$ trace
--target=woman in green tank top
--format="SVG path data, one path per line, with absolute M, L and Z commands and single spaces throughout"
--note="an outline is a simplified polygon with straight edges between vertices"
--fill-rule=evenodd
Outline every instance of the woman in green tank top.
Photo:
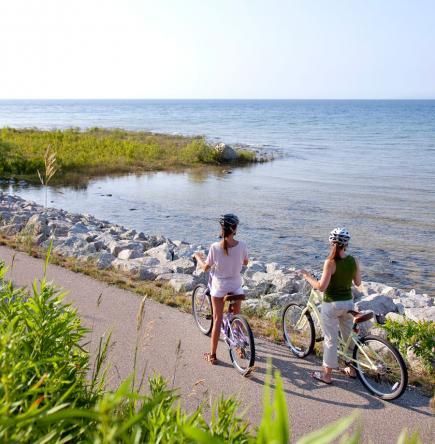
M 345 254 L 350 238 L 350 233 L 344 228 L 335 228 L 330 234 L 329 238 L 330 246 L 330 253 L 324 263 L 321 280 L 317 280 L 303 269 L 302 274 L 314 289 L 324 292 L 321 310 L 324 338 L 323 369 L 312 373 L 313 378 L 327 384 L 331 383 L 333 369 L 338 367 L 337 347 L 338 343 L 338 328 L 345 340 L 350 333 L 352 325 L 352 318 L 348 311 L 353 309 L 353 304 L 351 288 L 353 283 L 358 286 L 361 284 L 361 273 L 358 261 L 353 256 Z M 342 371 L 350 377 L 355 377 L 354 368 L 346 367 Z

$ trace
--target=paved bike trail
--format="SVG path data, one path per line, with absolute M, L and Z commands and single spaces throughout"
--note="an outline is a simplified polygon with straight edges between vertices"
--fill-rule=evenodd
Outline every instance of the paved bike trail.
M 51 264 L 48 268 L 47 278 L 69 292 L 66 300 L 76 306 L 85 326 L 92 328 L 89 338 L 91 352 L 95 352 L 100 336 L 112 331 L 112 343 L 109 358 L 112 365 L 109 375 L 109 386 L 115 388 L 123 378 L 132 374 L 134 350 L 139 337 L 138 372 L 151 375 L 155 372 L 162 374 L 174 387 L 178 387 L 184 405 L 190 409 L 204 402 L 206 406 L 221 394 L 237 396 L 251 423 L 258 424 L 262 414 L 262 402 L 267 360 L 271 358 L 274 367 L 280 370 L 283 378 L 294 438 L 298 437 L 358 410 L 363 428 L 364 442 L 383 443 L 395 443 L 401 430 L 406 427 L 410 430 L 417 430 L 425 443 L 434 442 L 434 422 L 428 398 L 409 388 L 400 399 L 393 402 L 384 402 L 369 394 L 358 380 L 351 380 L 339 375 L 330 386 L 313 381 L 308 372 L 318 368 L 319 361 L 311 357 L 303 361 L 293 357 L 286 348 L 261 339 L 256 339 L 257 358 L 255 371 L 250 378 L 240 377 L 232 367 L 225 344 L 220 343 L 218 353 L 221 365 L 211 366 L 203 360 L 202 353 L 208 350 L 209 338 L 202 335 L 194 324 L 192 316 L 151 300 L 146 300 L 143 328 L 137 332 L 136 318 L 142 299 L 134 294 Z M 0 246 L 0 259 L 13 266 L 8 274 L 17 285 L 27 286 L 43 275 L 43 261 Z

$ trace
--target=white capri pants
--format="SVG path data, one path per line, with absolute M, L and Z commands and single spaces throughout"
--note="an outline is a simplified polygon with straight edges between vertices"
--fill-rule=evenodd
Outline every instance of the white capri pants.
M 338 327 L 340 330 L 343 340 L 346 341 L 351 331 L 353 323 L 353 317 L 346 312 L 354 308 L 352 299 L 347 301 L 323 302 L 321 308 L 321 316 L 322 320 L 324 337 L 323 354 L 323 366 L 331 368 L 338 368 L 338 362 L 337 351 L 338 343 Z

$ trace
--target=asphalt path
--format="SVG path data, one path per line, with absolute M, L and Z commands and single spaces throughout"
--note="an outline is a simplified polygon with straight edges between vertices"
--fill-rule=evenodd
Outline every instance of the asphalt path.
M 332 385 L 324 385 L 313 380 L 309 375 L 310 371 L 318 368 L 320 362 L 314 357 L 302 360 L 293 357 L 285 347 L 256 338 L 256 371 L 248 378 L 241 377 L 232 366 L 225 344 L 220 343 L 218 353 L 220 365 L 212 366 L 203 360 L 202 354 L 209 349 L 209 338 L 201 334 L 195 325 L 192 316 L 148 299 L 145 304 L 143 325 L 138 332 L 136 319 L 141 305 L 141 298 L 135 294 L 50 264 L 46 277 L 58 286 L 68 291 L 66 301 L 71 303 L 77 308 L 84 325 L 92 329 L 88 338 L 90 351 L 93 356 L 101 336 L 112 332 L 112 343 L 109 356 L 110 365 L 108 385 L 112 389 L 132 373 L 135 349 L 138 343 L 138 375 L 144 371 L 147 376 L 158 373 L 168 379 L 169 385 L 178 388 L 183 405 L 192 410 L 202 403 L 208 410 L 211 402 L 222 394 L 235 396 L 241 401 L 241 409 L 252 424 L 258 424 L 262 414 L 263 391 L 268 358 L 272 359 L 273 366 L 281 372 L 290 415 L 293 438 L 297 438 L 355 411 L 359 412 L 360 423 L 363 427 L 363 442 L 394 443 L 403 428 L 419 432 L 424 443 L 435 442 L 433 413 L 429 406 L 429 399 L 410 387 L 398 401 L 385 402 L 369 394 L 358 380 L 352 380 L 337 374 Z M 17 286 L 28 286 L 43 276 L 43 261 L 4 247 L 0 247 L 0 259 L 10 265 L 9 276 Z

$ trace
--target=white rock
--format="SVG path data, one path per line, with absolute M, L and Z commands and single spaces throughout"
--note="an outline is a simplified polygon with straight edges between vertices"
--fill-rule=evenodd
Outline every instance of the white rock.
M 159 275 L 156 279 L 156 281 L 167 281 L 169 285 L 171 285 L 177 292 L 186 291 L 192 291 L 194 284 L 194 280 L 193 276 L 185 274 L 177 273 L 168 273 L 170 274 Z
M 186 258 L 181 258 L 179 259 L 178 259 L 168 263 L 168 267 L 176 273 L 188 274 L 192 274 L 196 267 L 192 260 L 190 260 Z
M 406 317 L 398 313 L 390 312 L 391 313 L 387 313 L 385 317 L 386 319 L 401 323 L 405 321 Z
M 112 263 L 115 259 L 110 253 L 104 252 L 99 254 L 96 263 L 98 269 L 106 269 L 110 267 Z
M 215 149 L 218 153 L 221 160 L 227 161 L 231 161 L 236 159 L 237 157 L 237 153 L 233 148 L 228 145 L 224 143 L 220 143 L 215 146 Z
M 418 321 L 425 320 L 435 322 L 435 306 L 431 306 L 433 307 L 417 308 L 406 308 L 405 311 L 405 316 L 408 318 L 418 322 Z
M 384 315 L 390 312 L 396 312 L 397 309 L 393 301 L 390 297 L 379 294 L 371 294 L 355 304 L 355 305 L 359 311 L 370 310 L 374 311 L 376 314 L 380 314 Z
M 168 243 L 164 243 L 156 247 L 149 249 L 145 252 L 146 255 L 157 258 L 159 259 L 161 263 L 166 263 L 164 262 L 172 261 L 174 258 L 174 246 Z
M 129 249 L 121 250 L 118 255 L 118 258 L 126 260 L 138 258 L 142 256 L 143 255 L 143 251 L 141 247 L 140 249 Z

